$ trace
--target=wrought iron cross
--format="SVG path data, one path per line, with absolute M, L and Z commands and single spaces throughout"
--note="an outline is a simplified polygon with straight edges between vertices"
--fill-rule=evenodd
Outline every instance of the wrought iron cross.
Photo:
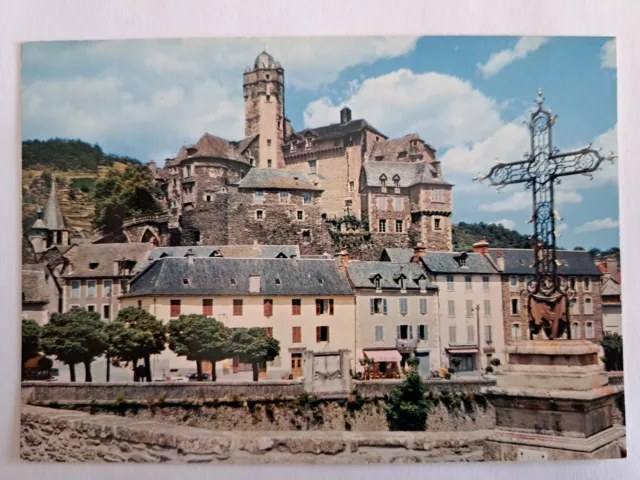
M 558 302 L 560 297 L 566 298 L 567 283 L 557 275 L 557 269 L 555 221 L 560 219 L 554 209 L 554 185 L 560 183 L 561 177 L 580 174 L 591 176 L 605 159 L 599 152 L 589 146 L 580 150 L 561 153 L 552 143 L 552 128 L 557 117 L 551 109 L 543 110 L 544 99 L 540 88 L 536 101 L 537 108 L 526 123 L 529 129 L 531 140 L 530 152 L 525 154 L 522 161 L 496 164 L 486 176 L 480 176 L 474 180 L 481 181 L 488 179 L 491 184 L 500 188 L 513 184 L 525 183 L 527 189 L 533 189 L 533 214 L 531 220 L 534 225 L 533 242 L 535 278 L 527 286 L 528 293 L 539 300 Z M 551 338 L 562 335 L 561 329 L 557 325 L 560 319 L 556 319 L 553 331 L 545 329 Z M 612 161 L 615 157 L 611 154 L 606 159 Z M 528 307 L 531 313 L 531 302 Z

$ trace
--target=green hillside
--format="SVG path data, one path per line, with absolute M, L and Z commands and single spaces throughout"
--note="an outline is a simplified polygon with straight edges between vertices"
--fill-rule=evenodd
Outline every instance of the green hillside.
M 500 225 L 480 223 L 469 223 L 461 222 L 453 225 L 453 245 L 454 251 L 465 251 L 469 252 L 473 250 L 473 244 L 481 240 L 486 240 L 490 247 L 503 248 L 531 248 L 531 241 L 529 237 L 514 230 L 510 230 Z

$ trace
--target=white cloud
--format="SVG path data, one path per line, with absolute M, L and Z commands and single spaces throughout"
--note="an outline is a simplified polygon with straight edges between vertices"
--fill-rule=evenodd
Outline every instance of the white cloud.
M 556 232 L 561 233 L 559 232 L 565 231 L 569 228 L 568 224 L 564 223 L 561 223 L 556 225 Z
M 513 220 L 507 219 L 502 219 L 494 222 L 489 222 L 492 224 L 501 225 L 506 228 L 511 230 L 515 229 L 517 223 Z
M 601 50 L 601 68 L 603 69 L 608 68 L 615 69 L 617 68 L 616 59 L 616 40 L 617 39 L 613 38 L 605 42 Z
M 532 195 L 531 191 L 527 190 L 514 193 L 505 199 L 488 204 L 486 203 L 480 204 L 479 209 L 486 212 L 512 212 L 524 210 L 528 210 L 532 208 Z M 578 192 L 556 192 L 554 199 L 556 204 L 578 204 L 582 202 L 583 198 Z
M 587 222 L 580 226 L 575 228 L 575 233 L 581 233 L 590 232 L 607 229 L 615 229 L 619 227 L 619 221 L 608 217 L 603 219 L 595 220 Z
M 491 77 L 515 61 L 523 59 L 530 53 L 537 50 L 549 41 L 547 37 L 536 37 L 530 36 L 520 38 L 512 49 L 506 49 L 493 53 L 484 64 L 479 63 L 477 66 L 486 78 Z
M 348 105 L 356 118 L 364 118 L 387 135 L 395 137 L 414 132 L 418 133 L 427 141 L 439 147 L 477 141 L 486 137 L 500 126 L 499 107 L 495 101 L 474 88 L 470 83 L 453 76 L 431 72 L 418 75 L 407 69 L 401 69 L 378 77 L 366 79 L 356 89 L 353 85 L 347 99 L 335 105 L 328 97 L 319 98 L 308 105 L 304 113 L 305 126 L 311 127 L 335 123 L 339 118 L 339 111 L 343 105 Z

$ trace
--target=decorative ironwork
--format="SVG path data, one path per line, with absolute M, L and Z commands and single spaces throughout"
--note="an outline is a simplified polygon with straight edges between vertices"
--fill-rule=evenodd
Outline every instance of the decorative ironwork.
M 491 185 L 502 188 L 508 185 L 522 183 L 533 192 L 533 214 L 531 219 L 534 229 L 532 240 L 535 276 L 526 286 L 525 292 L 530 316 L 530 332 L 537 335 L 542 327 L 548 338 L 559 338 L 566 329 L 569 336 L 567 313 L 571 302 L 575 294 L 565 280 L 559 277 L 557 270 L 559 264 L 556 253 L 556 242 L 555 221 L 561 220 L 554 208 L 554 185 L 560 184 L 561 177 L 582 174 L 591 177 L 605 159 L 613 162 L 615 157 L 612 153 L 606 158 L 590 146 L 582 149 L 563 153 L 552 145 L 552 128 L 557 118 L 550 108 L 545 111 L 543 107 L 544 99 L 540 88 L 536 101 L 537 107 L 527 124 L 531 136 L 530 152 L 525 154 L 522 161 L 496 164 L 486 176 L 481 175 L 473 180 L 480 181 L 488 179 Z

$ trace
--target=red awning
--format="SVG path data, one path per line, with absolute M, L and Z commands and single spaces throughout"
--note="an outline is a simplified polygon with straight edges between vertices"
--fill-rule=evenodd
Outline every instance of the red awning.
M 364 355 L 371 360 L 376 363 L 389 362 L 401 362 L 402 358 L 401 354 L 397 350 L 393 350 L 363 350 Z
M 454 348 L 449 348 L 447 349 L 450 353 L 455 354 L 468 354 L 477 353 L 479 349 L 475 348 L 462 348 L 458 349 Z

